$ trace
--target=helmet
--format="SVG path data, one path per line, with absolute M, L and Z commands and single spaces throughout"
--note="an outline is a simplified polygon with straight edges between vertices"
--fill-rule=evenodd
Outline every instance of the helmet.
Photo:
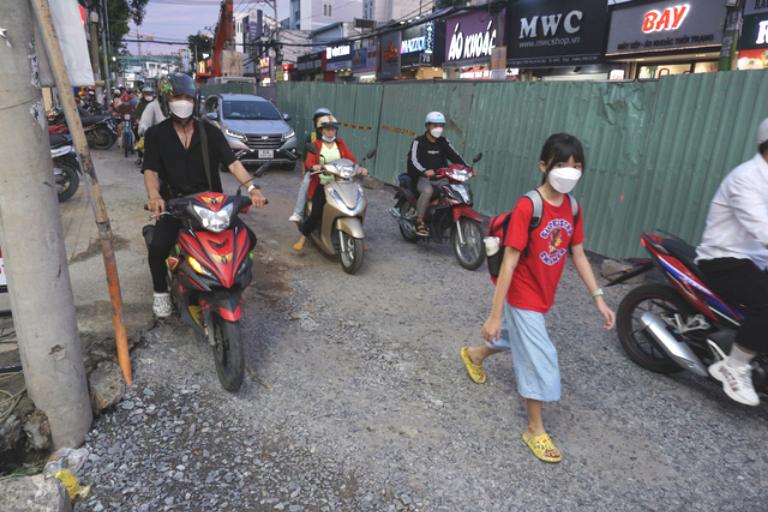
M 338 128 L 339 126 L 338 122 L 334 116 L 330 115 L 320 117 L 317 121 L 316 126 L 317 130 L 328 127 L 333 128 Z
M 200 93 L 193 79 L 188 75 L 178 72 L 174 72 L 160 79 L 158 83 L 158 98 L 162 112 L 166 117 L 170 117 L 170 109 L 168 103 L 170 99 L 185 94 L 195 98 L 195 106 L 193 110 L 193 116 L 197 116 L 199 112 L 200 100 Z
M 319 117 L 320 116 L 330 116 L 332 115 L 331 111 L 328 108 L 322 107 L 316 110 L 313 114 L 313 119 L 315 119 Z
M 437 111 L 433 111 L 426 115 L 425 124 L 432 123 L 441 123 L 445 125 L 446 121 L 444 117 L 443 114 Z

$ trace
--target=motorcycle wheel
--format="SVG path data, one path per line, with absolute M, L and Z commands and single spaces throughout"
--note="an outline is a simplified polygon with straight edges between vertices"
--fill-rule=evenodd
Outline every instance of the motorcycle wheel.
M 461 266 L 469 270 L 474 270 L 481 266 L 485 258 L 484 244 L 482 231 L 478 222 L 461 216 L 451 230 L 451 242 L 456 256 Z M 458 234 L 459 230 L 461 230 L 462 237 L 465 243 L 462 247 Z
M 233 322 L 227 321 L 214 313 L 213 323 L 210 327 L 213 331 L 213 340 L 215 344 L 213 348 L 216 370 L 221 384 L 224 389 L 231 392 L 236 392 L 241 388 L 244 372 L 244 355 L 239 321 Z
M 64 202 L 71 198 L 76 192 L 79 187 L 80 178 L 79 175 L 79 165 L 76 159 L 62 158 L 54 161 L 56 165 L 62 172 L 62 176 L 56 176 L 56 181 L 58 202 Z
M 340 252 L 342 268 L 346 273 L 354 275 L 359 270 L 362 265 L 364 256 L 364 243 L 362 239 L 357 239 L 339 230 L 339 235 L 342 246 Z
M 109 150 L 116 141 L 116 136 L 107 128 L 101 128 L 86 132 L 86 137 L 89 147 L 101 150 Z
M 130 128 L 124 128 L 123 133 L 123 138 L 122 142 L 124 150 L 124 156 L 128 158 L 129 152 L 133 154 L 133 146 L 132 133 L 130 132 Z
M 674 362 L 663 350 L 656 341 L 643 327 L 640 320 L 642 314 L 649 311 L 658 315 L 663 321 L 668 318 L 674 318 L 675 314 L 681 315 L 684 319 L 693 314 L 692 308 L 684 301 L 672 287 L 659 284 L 646 284 L 635 288 L 625 296 L 620 305 L 617 314 L 617 329 L 620 342 L 631 361 L 642 367 L 657 373 L 668 374 L 682 371 L 681 367 Z M 674 332 L 671 328 L 667 328 L 678 341 L 685 342 L 684 338 Z
M 398 222 L 401 234 L 406 241 L 410 243 L 416 243 L 420 238 L 416 233 L 412 222 L 404 221 L 406 222 Z M 398 208 L 400 214 L 405 218 L 416 218 L 416 210 L 409 202 L 402 200 Z

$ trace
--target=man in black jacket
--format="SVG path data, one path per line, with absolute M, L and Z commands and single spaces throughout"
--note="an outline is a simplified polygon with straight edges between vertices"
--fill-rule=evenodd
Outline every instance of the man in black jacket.
M 447 139 L 441 136 L 446 122 L 441 112 L 430 112 L 425 119 L 426 133 L 415 138 L 409 151 L 407 159 L 408 173 L 414 193 L 418 193 L 417 218 L 416 234 L 423 237 L 430 236 L 423 221 L 433 193 L 433 187 L 429 179 L 435 176 L 435 169 L 447 167 L 448 161 L 469 166 L 455 150 Z

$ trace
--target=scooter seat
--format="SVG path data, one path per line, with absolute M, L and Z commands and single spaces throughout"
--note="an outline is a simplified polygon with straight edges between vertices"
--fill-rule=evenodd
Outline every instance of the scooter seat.
M 109 118 L 109 114 L 100 114 L 96 115 L 88 115 L 81 118 L 82 125 L 85 127 L 95 125 L 100 123 L 104 121 Z
M 70 135 L 58 134 L 49 134 L 50 148 L 55 149 L 67 145 L 71 145 L 72 143 Z
M 670 239 L 664 239 L 662 242 L 662 247 L 668 251 L 673 256 L 683 263 L 685 267 L 689 270 L 699 279 L 704 283 L 706 283 L 706 278 L 694 261 L 696 257 L 696 249 L 692 246 L 682 240 Z
M 418 200 L 419 195 L 418 191 L 411 187 L 412 181 L 410 176 L 406 173 L 402 173 L 397 176 L 398 183 L 402 187 L 408 191 L 412 192 L 413 196 Z M 432 182 L 433 186 L 433 193 L 430 201 L 434 201 L 442 196 L 439 187 L 434 186 L 436 182 Z

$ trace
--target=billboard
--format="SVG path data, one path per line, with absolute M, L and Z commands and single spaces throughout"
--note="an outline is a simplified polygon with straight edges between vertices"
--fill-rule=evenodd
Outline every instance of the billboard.
M 445 55 L 443 67 L 454 66 L 469 66 L 486 64 L 490 62 L 493 48 L 503 45 L 504 35 L 504 9 L 497 13 L 491 13 L 483 11 L 476 11 L 449 18 L 446 22 L 446 38 Z
M 507 66 L 512 67 L 542 67 L 575 66 L 596 63 L 601 59 L 606 34 L 607 16 L 606 3 L 593 0 L 521 0 L 510 5 L 507 9 L 506 26 Z

